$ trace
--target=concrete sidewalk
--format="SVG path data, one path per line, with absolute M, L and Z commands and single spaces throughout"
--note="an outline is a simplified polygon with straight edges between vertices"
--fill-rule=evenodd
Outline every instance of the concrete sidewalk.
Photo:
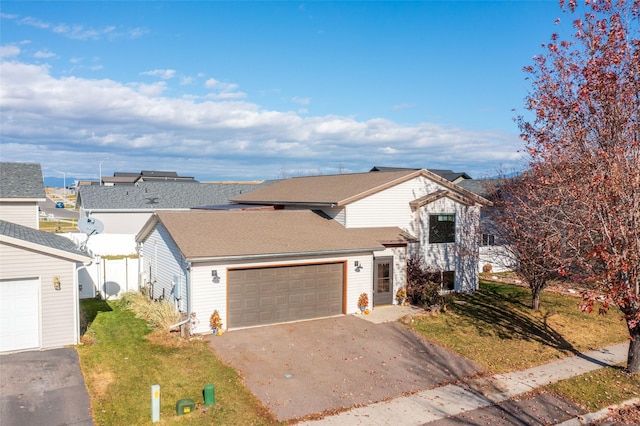
M 396 424 L 400 418 L 403 425 L 419 425 L 499 403 L 542 386 L 595 370 L 604 366 L 622 363 L 627 360 L 628 342 L 570 357 L 521 371 L 477 379 L 458 385 L 449 385 L 420 392 L 412 395 L 353 409 L 319 420 L 299 423 L 303 425 L 381 425 Z

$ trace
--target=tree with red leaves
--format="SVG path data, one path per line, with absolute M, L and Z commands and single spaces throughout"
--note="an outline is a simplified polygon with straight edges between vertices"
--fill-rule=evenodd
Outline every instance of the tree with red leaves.
M 548 283 L 554 279 L 562 278 L 559 272 L 556 254 L 561 248 L 564 233 L 547 225 L 558 213 L 554 205 L 547 202 L 548 197 L 543 196 L 542 190 L 546 188 L 539 186 L 536 176 L 526 173 L 519 176 L 510 178 L 504 176 L 487 184 L 488 197 L 494 204 L 485 211 L 487 220 L 483 221 L 483 232 L 494 235 L 502 245 L 501 258 L 504 266 L 516 272 L 531 289 L 531 308 L 539 311 L 541 295 Z
M 560 3 L 563 11 L 573 18 L 574 34 L 567 40 L 561 40 L 556 33 L 544 47 L 545 54 L 535 57 L 533 65 L 525 68 L 532 82 L 532 88 L 526 100 L 527 109 L 535 114 L 534 118 L 519 117 L 519 124 L 526 147 L 530 155 L 530 198 L 552 206 L 554 211 L 547 224 L 553 235 L 563 235 L 562 239 L 550 245 L 549 257 L 556 262 L 557 271 L 572 279 L 596 285 L 596 290 L 585 294 L 583 309 L 590 311 L 597 305 L 602 312 L 615 305 L 624 315 L 630 335 L 630 344 L 627 367 L 631 373 L 640 373 L 640 38 L 640 0 L 612 1 L 590 0 L 580 7 L 575 0 Z

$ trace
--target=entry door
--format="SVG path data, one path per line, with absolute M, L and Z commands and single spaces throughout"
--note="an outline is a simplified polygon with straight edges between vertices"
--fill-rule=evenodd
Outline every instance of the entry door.
M 379 305 L 392 304 L 393 298 L 392 289 L 393 291 L 393 257 L 384 257 L 380 258 L 376 258 L 374 262 L 374 296 L 373 305 L 375 306 Z

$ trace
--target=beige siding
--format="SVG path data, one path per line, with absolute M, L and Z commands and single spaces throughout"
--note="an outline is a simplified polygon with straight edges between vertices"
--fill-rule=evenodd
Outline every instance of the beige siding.
M 32 228 L 39 229 L 39 216 L 37 202 L 32 201 L 30 202 L 0 202 L 0 220 L 3 220 Z
M 78 343 L 78 302 L 77 283 L 75 279 L 75 262 L 65 259 L 25 249 L 2 243 L 0 247 L 0 278 L 5 279 L 32 278 L 40 278 L 41 282 L 40 296 L 41 304 L 41 348 L 50 348 Z M 57 276 L 61 281 L 61 291 L 54 290 L 53 279 Z

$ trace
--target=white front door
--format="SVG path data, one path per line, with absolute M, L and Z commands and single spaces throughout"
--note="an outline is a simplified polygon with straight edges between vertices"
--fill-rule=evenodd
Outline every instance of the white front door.
M 40 279 L 24 279 L 20 280 L 0 281 L 0 352 L 38 348 L 40 344 L 39 293 Z

